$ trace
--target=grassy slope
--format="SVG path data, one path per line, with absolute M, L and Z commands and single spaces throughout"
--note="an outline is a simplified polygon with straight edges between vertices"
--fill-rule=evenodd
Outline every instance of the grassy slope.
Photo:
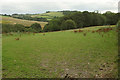
M 56 16 L 57 17 L 62 17 L 63 16 L 63 12 L 51 12 L 49 13 L 45 13 L 41 14 L 31 15 L 31 17 L 36 17 L 41 18 L 39 17 L 46 18 L 48 19 L 46 20 L 50 20 Z
M 46 77 L 64 77 L 66 73 L 73 77 L 99 77 L 99 76 L 104 77 L 115 77 L 117 73 L 117 65 L 116 61 L 118 53 L 117 52 L 117 38 L 116 33 L 115 31 L 111 31 L 107 33 L 104 33 L 104 37 L 103 37 L 97 33 L 95 33 L 87 32 L 87 36 L 83 36 L 83 33 L 75 33 L 72 31 L 64 31 L 60 32 L 52 32 L 48 33 L 44 36 L 40 33 L 35 35 L 31 34 L 22 34 L 19 41 L 15 41 L 17 40 L 13 39 L 20 36 L 18 34 L 14 34 L 14 36 L 7 36 L 3 35 L 3 77 L 9 78 L 12 77 L 22 77 L 26 78 L 37 77 L 41 78 L 41 77 L 45 78 Z M 90 29 L 94 29 L 96 28 L 92 28 Z
M 44 27 L 45 24 L 47 24 L 47 22 L 32 21 L 26 20 L 18 19 L 10 17 L 2 16 L 2 22 L 0 19 L 0 23 L 4 23 L 17 24 L 15 23 L 20 24 L 22 24 L 26 26 L 29 26 L 34 23 L 38 23 L 42 25 L 40 26 Z

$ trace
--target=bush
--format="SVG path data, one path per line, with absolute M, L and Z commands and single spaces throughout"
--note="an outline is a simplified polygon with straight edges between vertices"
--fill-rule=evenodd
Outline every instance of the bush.
M 20 24 L 14 24 L 16 25 L 8 24 L 2 24 L 2 32 L 8 33 L 11 32 L 25 32 L 23 31 L 30 32 L 41 32 L 41 28 L 40 24 L 36 23 L 35 23 L 30 26 L 32 27 L 25 27 L 24 25 Z
M 78 12 L 74 13 L 70 15 L 73 21 L 75 21 L 77 28 L 82 28 L 84 26 L 85 22 L 84 23 L 85 18 L 83 14 L 81 13 L 83 12 Z
M 67 15 L 66 15 L 62 17 L 51 20 L 48 24 L 44 29 L 46 31 L 55 31 L 62 30 L 73 29 L 77 27 L 78 28 L 80 28 L 92 26 L 100 26 L 108 24 L 112 24 L 112 25 L 117 23 L 116 20 L 117 22 L 120 18 L 119 16 L 120 14 L 118 14 L 110 12 L 108 14 L 108 12 L 104 14 L 93 12 L 84 11 L 84 12 L 75 11 L 75 12 L 74 12 L 69 11 L 65 12 L 65 15 L 67 12 Z M 68 13 L 69 13 L 71 14 L 68 15 Z
M 50 26 L 49 28 L 48 24 L 46 24 L 43 29 L 43 32 L 49 32 L 50 30 Z
M 14 25 L 8 24 L 2 24 L 2 32 L 6 33 L 11 32 L 14 30 Z
M 17 32 L 24 32 L 25 30 L 25 29 L 24 25 L 20 24 L 15 24 L 13 29 L 12 30 L 12 31 Z
M 76 23 L 72 20 L 67 20 L 61 24 L 63 25 L 61 26 L 62 30 L 73 29 L 77 28 L 76 27 Z
M 42 31 L 41 26 L 40 24 L 36 23 L 35 23 L 31 25 L 31 28 L 34 29 L 35 32 L 41 32 Z
M 51 31 L 59 31 L 61 28 L 61 24 L 59 19 L 54 19 L 50 21 L 49 24 L 45 25 L 44 29 L 42 30 L 46 32 Z
M 11 32 L 24 32 L 25 30 L 25 29 L 24 25 L 18 24 L 13 25 L 11 24 L 2 24 L 2 32 L 8 33 Z
M 36 30 L 35 30 L 30 27 L 31 28 L 25 28 L 25 32 L 36 32 Z

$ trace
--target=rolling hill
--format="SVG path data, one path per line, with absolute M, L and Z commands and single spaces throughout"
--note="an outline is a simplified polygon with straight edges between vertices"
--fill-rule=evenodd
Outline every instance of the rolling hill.
M 48 32 L 43 35 L 43 33 L 34 33 L 36 34 L 30 33 L 13 33 L 13 35 L 7 34 L 3 34 L 2 41 L 2 62 L 3 69 L 2 74 L 3 78 L 54 78 L 63 78 L 67 74 L 72 78 L 116 78 L 118 74 L 118 67 L 117 63 L 118 57 L 118 47 L 117 43 L 118 41 L 115 29 L 115 26 L 96 26 L 82 29 L 84 31 L 75 33 L 74 30 L 70 30 L 54 32 Z M 94 31 L 102 28 L 106 28 L 108 27 L 113 27 L 113 29 L 108 32 L 104 33 L 105 32 L 97 32 L 93 33 L 92 31 Z M 16 38 L 20 38 L 17 41 Z M 86 33 L 86 35 L 83 34 Z M 75 29 L 78 30 L 80 29 Z
M 51 12 L 47 13 L 39 14 L 31 15 L 31 17 L 46 18 L 47 18 L 48 21 L 54 18 L 55 17 L 60 17 L 64 16 L 63 13 L 64 12 Z
M 13 18 L 12 17 L 2 16 L 2 20 L 0 20 L 0 23 L 9 24 L 23 24 L 25 26 L 29 26 L 34 23 L 39 23 L 42 27 L 42 29 L 45 25 L 46 24 L 49 22 L 45 22 L 35 21 L 25 20 Z

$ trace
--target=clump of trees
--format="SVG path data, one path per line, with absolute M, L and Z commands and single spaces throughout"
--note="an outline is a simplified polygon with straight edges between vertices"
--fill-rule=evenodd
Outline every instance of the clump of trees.
M 115 14 L 117 13 L 113 13 L 109 11 L 107 11 L 107 12 L 103 14 L 106 18 L 106 24 L 113 25 L 117 23 L 120 18 L 119 13 Z
M 16 32 L 34 32 L 38 33 L 42 31 L 41 26 L 40 24 L 36 23 L 35 23 L 30 26 L 25 26 L 21 24 L 14 24 L 16 25 L 10 24 L 2 24 L 2 31 L 3 33 Z
M 65 10 L 63 11 L 59 11 L 64 13 L 62 14 L 64 15 L 69 15 L 78 11 L 73 11 Z
M 21 24 L 14 24 L 16 25 L 8 24 L 2 24 L 2 32 L 6 33 L 11 32 L 24 32 L 25 30 L 25 26 Z
M 46 24 L 43 30 L 45 32 L 55 31 L 59 31 L 60 29 L 60 24 L 61 24 L 59 20 L 60 19 L 55 19 L 51 20 L 47 25 Z
M 54 19 L 52 20 L 47 24 L 45 25 L 43 31 L 46 32 L 57 31 L 64 30 L 75 29 L 76 27 L 76 23 L 72 20 L 70 19 L 62 22 L 58 19 Z
M 72 20 L 67 20 L 61 24 L 61 30 L 74 29 L 76 28 L 76 23 Z
M 35 32 L 41 32 L 42 31 L 41 26 L 40 24 L 36 23 L 35 23 L 31 25 L 31 27 L 34 31 Z
M 82 12 L 78 11 L 80 12 L 76 11 L 72 12 L 68 11 L 64 11 L 65 14 L 69 14 L 62 17 L 56 18 L 52 20 L 46 25 L 45 26 L 43 30 L 44 31 L 46 32 L 51 31 L 66 30 L 78 28 L 81 28 L 93 26 L 109 25 L 115 25 L 118 21 L 119 19 L 120 21 L 120 13 L 113 13 L 109 11 L 103 14 L 102 14 L 98 12 L 90 12 L 86 11 Z

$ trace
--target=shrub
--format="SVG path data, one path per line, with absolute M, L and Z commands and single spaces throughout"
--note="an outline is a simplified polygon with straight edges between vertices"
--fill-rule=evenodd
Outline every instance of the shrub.
M 20 24 L 15 24 L 13 29 L 12 30 L 12 31 L 17 32 L 24 32 L 25 30 L 25 29 L 24 25 Z
M 61 25 L 60 27 L 61 24 L 59 19 L 54 19 L 50 21 L 49 24 L 46 24 L 43 30 L 44 31 L 46 32 L 51 31 L 59 31 L 61 28 L 60 29 Z
M 43 29 L 43 32 L 49 32 L 50 30 L 49 26 L 47 25 L 49 24 L 46 24 Z
M 25 32 L 36 32 L 36 30 L 31 28 L 32 27 L 28 28 L 25 28 Z
M 72 20 L 66 20 L 66 21 L 62 23 L 62 28 L 61 26 L 62 30 L 72 29 L 75 29 L 76 27 L 76 23 Z
M 24 25 L 20 24 L 14 24 L 16 25 L 8 24 L 2 24 L 2 32 L 8 33 L 9 32 L 24 32 L 25 30 L 25 29 Z
M 41 25 L 37 23 L 35 23 L 31 25 L 31 28 L 34 29 L 35 32 L 41 32 Z
M 6 33 L 11 32 L 13 31 L 14 27 L 14 25 L 8 24 L 2 24 L 2 32 Z

